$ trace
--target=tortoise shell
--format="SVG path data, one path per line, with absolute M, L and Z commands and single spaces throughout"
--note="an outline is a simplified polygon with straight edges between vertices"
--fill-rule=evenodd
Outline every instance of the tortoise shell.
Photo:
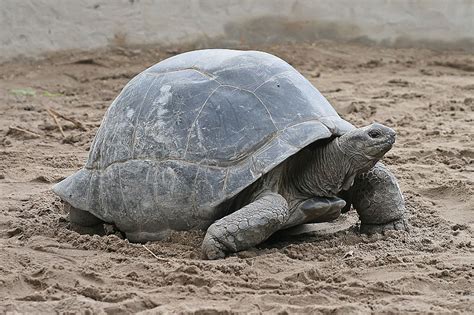
M 290 156 L 317 140 L 340 135 L 354 127 L 341 119 L 333 108 L 314 86 L 289 64 L 277 57 L 264 52 L 211 49 L 184 53 L 162 61 L 139 74 L 128 83 L 110 106 L 94 139 L 86 166 L 53 187 L 54 191 L 64 200 L 76 208 L 88 211 L 105 221 L 114 223 L 123 230 L 154 230 L 203 228 L 225 214 L 219 206 L 236 195 Z

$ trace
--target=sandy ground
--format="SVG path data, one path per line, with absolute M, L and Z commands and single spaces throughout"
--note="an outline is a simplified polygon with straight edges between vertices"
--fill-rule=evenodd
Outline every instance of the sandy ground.
M 168 240 L 146 244 L 153 254 L 140 245 L 131 244 L 114 234 L 103 237 L 80 235 L 68 229 L 67 214 L 61 201 L 49 191 L 52 184 L 71 174 L 83 165 L 92 139 L 108 106 L 128 80 L 145 68 L 180 51 L 151 48 L 124 49 L 55 55 L 42 62 L 25 62 L 0 65 L 0 313 L 10 312 L 29 313 L 77 312 L 105 314 L 180 312 L 205 314 L 258 313 L 402 313 L 474 313 L 474 259 L 472 238 L 474 225 L 474 56 L 459 52 L 438 52 L 416 49 L 388 49 L 320 42 L 312 45 L 290 45 L 252 48 L 271 52 L 290 62 L 319 88 L 343 117 L 360 126 L 375 121 L 386 124 L 397 130 L 399 136 L 395 147 L 384 159 L 398 177 L 406 198 L 412 229 L 411 233 L 395 232 L 368 237 L 357 233 L 356 227 L 331 235 L 273 239 L 258 247 L 217 261 L 206 261 L 199 258 L 203 232 L 175 233 Z M 55 111 L 64 136 L 57 127 L 48 109 Z

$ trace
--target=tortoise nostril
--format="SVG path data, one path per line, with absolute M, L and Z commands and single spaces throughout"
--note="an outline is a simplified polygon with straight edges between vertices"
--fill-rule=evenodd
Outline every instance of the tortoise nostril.
M 370 130 L 368 133 L 369 137 L 374 138 L 378 138 L 382 135 L 381 134 L 378 130 Z

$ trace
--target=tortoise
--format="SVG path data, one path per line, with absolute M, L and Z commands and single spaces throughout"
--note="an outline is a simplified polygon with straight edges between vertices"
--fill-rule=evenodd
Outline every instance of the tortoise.
M 257 245 L 279 230 L 309 222 L 327 222 L 335 219 L 353 205 L 361 218 L 361 232 L 381 232 L 387 229 L 407 230 L 404 201 L 395 176 L 379 161 L 395 142 L 395 131 L 377 123 L 359 129 L 342 119 L 316 88 L 288 63 L 266 52 L 217 49 L 208 49 L 183 53 L 159 62 L 134 77 L 111 104 L 92 143 L 88 159 L 84 167 L 54 186 L 53 190 L 70 207 L 69 218 L 73 226 L 94 228 L 106 222 L 113 224 L 132 242 L 144 242 L 162 239 L 175 230 L 207 229 L 202 246 L 204 257 L 213 259 Z

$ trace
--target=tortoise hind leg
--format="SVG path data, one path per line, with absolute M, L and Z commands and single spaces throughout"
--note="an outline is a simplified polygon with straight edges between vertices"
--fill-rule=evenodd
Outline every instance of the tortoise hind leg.
M 104 235 L 105 233 L 103 225 L 105 222 L 87 211 L 81 210 L 71 206 L 71 205 L 67 204 L 67 208 L 69 209 L 69 220 L 71 224 L 71 229 L 81 234 L 87 234 L 91 235 L 95 234 Z
M 106 233 L 103 225 L 108 223 L 89 212 L 78 209 L 67 204 L 69 211 L 69 220 L 71 225 L 71 229 L 81 234 L 98 235 L 105 235 Z M 130 232 L 119 230 L 124 233 L 127 239 L 131 242 L 144 243 L 150 241 L 162 240 L 169 235 L 170 230 L 156 232 L 151 229 L 152 232 L 140 230 L 139 231 L 135 230 Z

